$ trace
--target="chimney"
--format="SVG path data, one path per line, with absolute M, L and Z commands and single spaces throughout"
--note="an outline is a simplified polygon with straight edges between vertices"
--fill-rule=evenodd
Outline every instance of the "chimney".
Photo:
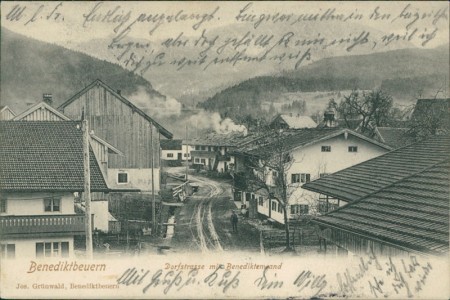
M 121 95 L 121 90 L 117 90 L 117 94 L 120 95 Z
M 43 102 L 44 102 L 49 105 L 52 106 L 53 101 L 52 98 L 52 94 L 48 93 L 44 93 L 43 96 Z

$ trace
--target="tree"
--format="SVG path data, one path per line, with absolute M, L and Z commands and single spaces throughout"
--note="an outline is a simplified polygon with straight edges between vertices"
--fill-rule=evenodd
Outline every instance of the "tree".
M 260 146 L 261 151 L 256 155 L 248 156 L 246 160 L 246 170 L 243 175 L 247 189 L 255 193 L 259 191 L 265 191 L 269 197 L 269 201 L 275 199 L 282 208 L 285 227 L 285 232 L 286 238 L 285 251 L 292 251 L 293 249 L 291 245 L 290 238 L 289 218 L 288 215 L 289 201 L 295 189 L 299 187 L 299 184 L 291 184 L 287 177 L 288 171 L 294 162 L 294 159 L 289 150 L 289 139 L 283 136 L 283 131 L 278 131 L 266 139 Z M 256 199 L 252 199 L 253 203 L 250 203 L 251 209 L 255 209 L 257 204 Z
M 438 99 L 426 99 L 418 100 L 417 104 L 414 106 L 412 115 L 409 124 L 409 133 L 413 135 L 418 140 L 442 133 L 447 133 L 450 129 L 450 114 L 449 116 L 450 99 Z
M 362 133 L 370 133 L 372 125 L 379 126 L 385 125 L 388 119 L 389 113 L 393 105 L 393 99 L 391 96 L 380 90 L 371 91 L 367 93 L 353 90 L 349 96 L 344 96 L 344 98 L 335 108 L 346 123 L 346 125 L 350 127 L 349 120 L 357 118 L 357 119 L 361 119 L 360 129 Z

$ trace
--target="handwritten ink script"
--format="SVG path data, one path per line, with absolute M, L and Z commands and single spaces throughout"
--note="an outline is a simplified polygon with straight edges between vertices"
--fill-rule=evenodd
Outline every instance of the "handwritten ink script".
M 98 2 L 86 3 L 74 11 L 68 2 L 33 4 L 12 3 L 5 7 L 4 22 L 24 27 L 41 26 L 49 23 L 53 26 L 71 26 L 76 30 L 102 29 L 104 33 L 103 40 L 95 39 L 95 45 L 104 49 L 98 53 L 143 76 L 155 68 L 168 68 L 174 71 L 193 70 L 202 71 L 224 67 L 243 68 L 253 65 L 267 64 L 273 66 L 281 65 L 285 68 L 295 69 L 329 55 L 364 54 L 408 46 L 427 47 L 440 40 L 448 37 L 448 8 L 446 4 L 425 6 L 414 3 L 391 4 L 383 3 L 373 3 L 364 6 L 352 5 L 343 6 L 335 3 L 329 3 L 318 6 L 302 4 L 271 5 L 253 2 L 241 2 L 230 4 L 217 2 L 206 5 L 187 5 L 182 8 L 171 6 L 167 8 L 147 6 L 143 8 L 119 2 L 113 3 Z
M 259 268 L 239 267 L 234 268 L 229 264 L 215 264 L 207 266 L 201 264 L 188 266 L 181 264 L 176 265 L 166 264 L 163 268 L 154 270 L 134 267 L 129 267 L 121 273 L 115 283 L 120 285 L 139 289 L 142 294 L 162 292 L 164 295 L 175 294 L 185 290 L 202 288 L 201 289 L 219 290 L 222 295 L 229 295 L 234 292 L 238 293 L 250 288 L 255 291 L 255 296 L 259 291 L 264 295 L 285 293 L 289 296 L 327 297 L 336 296 L 368 296 L 376 298 L 383 298 L 391 296 L 409 298 L 419 295 L 427 284 L 433 270 L 431 262 L 413 256 L 402 258 L 379 258 L 372 253 L 365 257 L 359 257 L 356 264 L 350 265 L 337 271 L 319 272 L 311 268 L 294 267 L 286 268 L 267 266 Z

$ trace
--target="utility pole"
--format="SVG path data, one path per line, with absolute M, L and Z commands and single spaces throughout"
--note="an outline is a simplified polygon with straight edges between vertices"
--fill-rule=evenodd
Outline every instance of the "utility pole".
M 83 143 L 83 147 L 84 169 L 84 189 L 83 196 L 85 204 L 85 217 L 86 249 L 86 258 L 91 259 L 93 258 L 93 252 L 92 229 L 91 206 L 90 181 L 90 168 L 89 145 L 90 136 L 89 129 L 88 120 L 85 119 L 84 114 L 84 108 L 83 111 L 82 123 Z
M 188 146 L 187 142 L 188 136 L 188 127 L 186 124 L 186 128 L 185 137 L 186 143 L 185 147 L 186 147 L 185 153 L 186 163 L 186 173 L 185 177 L 187 183 L 188 180 L 188 176 L 189 162 L 188 157 L 189 159 L 188 154 Z
M 150 133 L 151 141 L 151 173 L 152 181 L 151 179 L 152 195 L 152 235 L 156 235 L 157 234 L 156 227 L 156 205 L 155 201 L 154 184 L 154 149 L 153 144 L 154 146 L 153 135 L 153 123 L 151 123 L 151 129 Z

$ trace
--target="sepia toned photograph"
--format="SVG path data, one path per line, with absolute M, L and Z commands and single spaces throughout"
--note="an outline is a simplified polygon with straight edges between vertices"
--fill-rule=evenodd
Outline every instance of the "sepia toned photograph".
M 446 299 L 450 298 L 449 226 L 450 180 L 449 4 L 445 1 L 413 2 L 344 1 L 338 2 L 312 1 L 1 1 L 0 154 L 0 297 L 10 299 Z

